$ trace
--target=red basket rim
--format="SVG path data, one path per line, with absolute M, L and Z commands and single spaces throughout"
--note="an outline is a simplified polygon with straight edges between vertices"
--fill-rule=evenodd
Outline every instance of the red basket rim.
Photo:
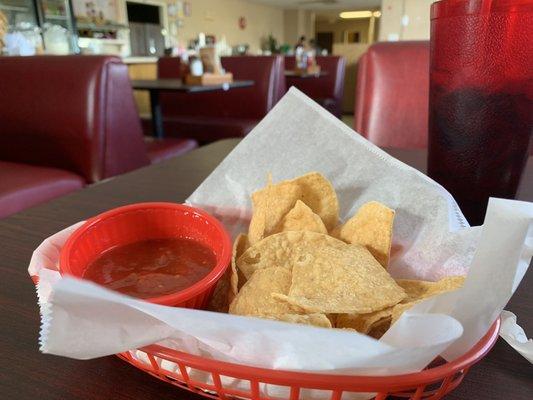
M 145 301 L 162 305 L 173 305 L 185 302 L 206 291 L 217 282 L 229 266 L 231 260 L 232 246 L 231 240 L 229 234 L 220 221 L 205 211 L 201 209 L 183 204 L 167 202 L 141 202 L 118 207 L 107 211 L 90 218 L 81 226 L 72 233 L 65 243 L 60 252 L 59 267 L 59 273 L 67 275 L 73 275 L 70 270 L 68 259 L 73 245 L 80 236 L 93 226 L 103 220 L 111 218 L 119 214 L 146 209 L 167 209 L 185 211 L 191 212 L 200 216 L 214 226 L 219 231 L 223 244 L 223 248 L 217 263 L 209 273 L 199 281 L 188 287 L 178 292 L 152 298 L 142 299 Z
M 178 351 L 158 345 L 152 345 L 141 348 L 139 350 L 156 357 L 183 364 L 202 371 L 214 372 L 219 374 L 248 380 L 253 379 L 272 384 L 291 386 L 295 384 L 309 388 L 331 390 L 332 386 L 345 388 L 356 387 L 362 389 L 367 388 L 371 390 L 376 387 L 385 386 L 389 388 L 402 387 L 409 385 L 414 386 L 434 382 L 456 372 L 462 371 L 475 363 L 485 356 L 495 344 L 498 337 L 501 322 L 499 317 L 492 325 L 487 332 L 468 352 L 454 360 L 438 366 L 429 368 L 418 372 L 407 374 L 384 376 L 344 375 L 336 375 L 321 373 L 276 370 L 249 366 L 210 359 Z

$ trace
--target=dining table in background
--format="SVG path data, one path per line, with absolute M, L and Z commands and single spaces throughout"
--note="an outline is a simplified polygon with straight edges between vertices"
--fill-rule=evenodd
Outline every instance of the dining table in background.
M 318 78 L 323 77 L 328 75 L 328 71 L 323 71 L 312 73 L 304 72 L 293 70 L 285 70 L 283 75 L 287 78 L 303 78 L 301 79 Z
M 159 98 L 160 92 L 168 92 L 199 93 L 217 91 L 226 91 L 231 89 L 246 88 L 254 85 L 254 81 L 248 80 L 241 80 L 213 85 L 190 85 L 183 83 L 181 79 L 152 79 L 148 80 L 132 80 L 131 85 L 134 90 L 144 90 L 149 91 L 153 136 L 159 139 L 164 138 L 163 118 Z
M 27 267 L 33 251 L 45 238 L 68 226 L 114 207 L 136 202 L 151 201 L 183 202 L 238 143 L 237 139 L 229 139 L 205 146 L 187 154 L 104 181 L 47 203 L 24 211 L 0 221 L 0 269 L 2 273 L 0 288 L 0 382 L 1 398 L 23 400 L 68 400 L 72 399 L 95 400 L 107 399 L 122 400 L 138 399 L 147 400 L 200 400 L 204 398 L 161 381 L 113 356 L 83 361 L 43 354 L 38 351 L 39 313 L 34 286 L 27 272 Z M 445 400 L 499 400 L 504 399 L 529 400 L 533 391 L 533 366 L 500 338 L 488 355 L 470 370 L 459 387 L 447 396 Z M 531 335 L 533 331 L 533 272 L 529 271 L 506 308 L 518 315 L 520 325 Z M 427 154 L 425 150 L 409 150 L 383 149 L 400 160 L 424 172 Z M 519 193 L 519 199 L 533 201 L 533 157 L 530 156 Z

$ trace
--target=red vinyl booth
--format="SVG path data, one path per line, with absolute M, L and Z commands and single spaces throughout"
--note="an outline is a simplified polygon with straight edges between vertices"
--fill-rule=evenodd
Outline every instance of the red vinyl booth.
M 164 127 L 166 136 L 183 137 L 190 137 L 204 143 L 230 137 L 244 137 L 262 119 L 285 93 L 285 82 L 283 74 L 283 56 L 233 56 L 222 57 L 221 61 L 224 68 L 233 74 L 235 80 L 253 80 L 255 85 L 245 88 L 237 88 L 226 91 L 217 91 L 202 93 L 160 93 L 160 101 L 164 122 Z M 171 57 L 163 57 L 158 60 L 158 78 L 182 78 L 185 70 L 179 58 Z
M 118 58 L 101 56 L 39 56 L 35 57 L 0 57 L 0 165 L 0 217 L 10 214 L 80 188 L 86 184 L 91 183 L 147 165 L 152 161 L 156 161 L 185 152 L 196 146 L 194 141 L 186 140 L 161 143 L 151 141 L 148 145 L 144 142 L 126 66 Z
M 360 59 L 358 73 L 354 115 L 354 129 L 374 143 L 379 146 L 401 148 L 427 148 L 428 120 L 429 85 L 429 41 L 406 41 L 404 42 L 388 42 L 373 44 Z
M 326 74 L 317 78 L 286 77 L 286 84 L 287 88 L 294 86 L 303 92 L 336 116 L 340 118 L 342 115 L 342 101 L 344 90 L 344 85 L 346 62 L 345 57 L 335 56 L 317 56 L 317 63 Z M 296 66 L 295 63 L 295 56 L 285 57 L 285 70 L 294 70 Z

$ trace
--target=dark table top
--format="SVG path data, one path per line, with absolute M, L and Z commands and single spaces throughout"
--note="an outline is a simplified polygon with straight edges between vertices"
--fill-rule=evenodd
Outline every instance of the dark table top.
M 200 397 L 158 380 L 113 356 L 84 361 L 40 354 L 38 350 L 39 315 L 34 287 L 27 273 L 27 267 L 33 250 L 48 236 L 76 222 L 111 208 L 134 202 L 149 201 L 164 201 L 183 202 L 239 141 L 225 140 L 199 149 L 183 156 L 102 182 L 0 221 L 0 270 L 2 274 L 0 288 L 0 398 L 21 400 L 86 399 L 200 400 Z M 493 400 L 510 399 L 517 400 L 530 399 L 533 392 L 533 366 L 500 339 L 491 353 L 470 371 L 461 385 L 447 399 Z M 506 309 L 519 315 L 519 323 L 531 335 L 533 331 L 533 273 L 529 272 Z M 406 163 L 423 170 L 425 163 L 425 151 L 391 151 L 390 153 Z M 533 200 L 533 179 L 528 179 L 523 181 L 523 199 Z M 533 159 L 529 159 L 527 174 L 528 178 L 533 178 Z
M 226 90 L 234 88 L 240 88 L 249 87 L 254 85 L 254 81 L 246 80 L 232 81 L 234 82 L 215 85 L 186 85 L 179 79 L 155 79 L 151 80 L 132 80 L 131 82 L 133 89 L 138 90 L 176 91 L 186 92 L 190 93 L 205 92 L 220 90 Z
M 296 78 L 304 78 L 302 79 L 311 78 L 317 78 L 328 75 L 328 71 L 321 71 L 318 73 L 303 73 L 298 71 L 286 70 L 284 73 L 285 77 Z

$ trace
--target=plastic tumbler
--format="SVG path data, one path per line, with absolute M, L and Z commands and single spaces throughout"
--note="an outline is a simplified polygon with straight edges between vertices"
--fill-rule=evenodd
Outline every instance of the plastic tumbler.
M 441 0 L 431 6 L 430 85 L 430 105 L 428 159 L 428 174 L 446 188 L 457 200 L 463 212 L 472 225 L 482 224 L 489 197 L 514 198 L 528 157 L 532 133 L 533 59 L 533 0 Z

